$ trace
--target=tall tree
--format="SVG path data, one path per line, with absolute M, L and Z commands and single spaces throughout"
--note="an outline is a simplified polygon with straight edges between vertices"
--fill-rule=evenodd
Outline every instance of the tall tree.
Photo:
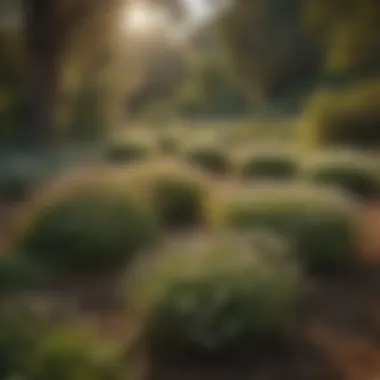
M 118 0 L 23 0 L 24 27 L 28 57 L 29 79 L 29 104 L 31 115 L 31 119 L 29 127 L 30 141 L 37 144 L 42 144 L 56 140 L 58 136 L 55 127 L 55 111 L 59 94 L 59 84 L 62 60 L 73 34 L 79 32 L 90 22 L 96 20 L 100 28 L 105 27 Z
M 234 0 L 232 8 L 220 20 L 221 31 L 232 58 L 233 63 L 237 71 L 243 78 L 252 94 L 261 98 L 277 96 L 286 88 L 292 87 L 300 76 L 306 81 L 310 75 L 314 75 L 317 60 L 310 42 L 306 37 L 301 27 L 300 18 L 300 0 Z
M 380 2 L 375 0 L 232 0 L 232 8 L 225 14 L 220 23 L 223 36 L 237 70 L 253 93 L 270 98 L 275 95 L 288 94 L 289 90 L 303 83 L 318 82 L 323 77 L 354 71 L 370 72 L 379 71 L 380 63 L 380 40 L 379 36 L 380 12 Z
M 367 70 L 375 66 L 380 67 L 380 39 L 379 35 L 380 27 L 380 2 L 376 0 L 308 0 L 303 9 L 302 15 L 304 22 L 305 30 L 309 31 L 314 38 L 319 44 L 323 51 L 324 59 L 322 68 L 325 72 L 329 72 L 347 70 Z

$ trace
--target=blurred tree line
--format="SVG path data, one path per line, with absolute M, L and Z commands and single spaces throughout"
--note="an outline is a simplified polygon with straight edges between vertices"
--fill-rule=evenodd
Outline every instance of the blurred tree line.
M 117 37 L 110 33 L 109 24 L 113 18 L 112 9 L 116 0 L 104 1 L 85 0 L 81 1 L 67 0 L 3 0 L 2 5 L 2 15 L 0 35 L 2 60 L 2 74 L 9 80 L 1 80 L 0 85 L 7 102 L 3 103 L 1 109 L 1 133 L 10 139 L 21 140 L 27 143 L 35 145 L 58 142 L 60 138 L 71 133 L 70 124 L 75 124 L 75 109 L 73 99 L 81 101 L 82 94 L 89 87 L 88 78 L 90 74 L 99 71 L 112 53 L 113 44 L 108 39 Z M 90 122 L 97 121 L 96 112 L 97 108 L 93 107 L 94 118 Z M 8 20 L 15 20 L 11 24 Z M 99 85 L 92 82 L 92 86 Z
M 135 93 L 130 96 L 128 113 L 137 117 L 154 121 L 175 118 L 195 119 L 235 117 L 250 112 L 251 106 L 244 90 L 237 80 L 230 66 L 223 48 L 220 43 L 214 24 L 205 24 L 188 37 L 185 44 L 175 44 L 171 46 L 171 54 L 161 48 L 160 52 L 154 52 L 154 49 L 149 49 L 150 59 L 146 59 L 145 62 L 151 62 L 152 70 L 145 70 L 145 80 L 144 85 L 137 88 Z
M 140 62 L 135 59 L 133 50 L 136 46 L 128 38 L 126 31 L 122 28 L 128 1 L 115 0 L 0 0 L 0 48 L 1 52 L 0 105 L 1 141 L 24 141 L 33 146 L 49 145 L 60 142 L 71 137 L 91 138 L 103 132 L 105 128 L 117 127 L 118 123 L 122 122 L 125 98 L 129 90 L 135 86 L 141 70 L 137 70 Z M 169 5 L 173 16 L 180 14 L 180 9 L 174 1 L 165 0 L 165 5 Z
M 192 51 L 187 58 L 187 78 L 171 96 L 153 100 L 154 110 L 189 117 L 195 116 L 212 117 L 251 113 L 263 115 L 274 113 L 295 113 L 315 107 L 312 103 L 318 103 L 322 113 L 326 113 L 320 99 L 326 90 L 339 90 L 359 86 L 358 93 L 363 94 L 362 81 L 376 81 L 380 72 L 380 2 L 372 0 L 231 0 L 228 10 L 192 35 L 188 42 Z M 355 115 L 358 124 L 374 117 Z M 356 103 L 358 108 L 363 107 L 363 101 L 359 101 L 360 94 Z M 334 98 L 338 104 L 341 93 Z M 368 113 L 366 108 L 362 113 Z
M 66 138 L 91 138 L 136 119 L 165 120 L 172 117 L 189 118 L 227 117 L 255 112 L 266 104 L 281 104 L 282 110 L 316 109 L 307 105 L 324 92 L 360 85 L 363 93 L 363 82 L 376 80 L 380 71 L 380 3 L 376 0 L 231 0 L 227 11 L 217 15 L 180 43 L 163 33 L 154 32 L 136 40 L 119 26 L 127 0 L 0 0 L 0 137 L 2 141 L 23 140 L 34 145 L 59 142 Z M 179 25 L 187 18 L 181 0 L 148 0 L 168 8 L 173 24 Z M 209 8 L 216 7 L 217 2 L 209 1 Z

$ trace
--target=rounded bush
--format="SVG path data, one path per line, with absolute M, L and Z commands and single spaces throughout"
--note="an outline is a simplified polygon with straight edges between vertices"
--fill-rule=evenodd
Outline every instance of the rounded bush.
M 297 165 L 295 159 L 290 155 L 285 153 L 271 152 L 252 154 L 250 157 L 245 159 L 241 165 L 240 172 L 241 177 L 249 179 L 274 179 L 274 180 L 295 178 L 297 171 Z
M 105 150 L 105 158 L 108 162 L 115 163 L 127 163 L 139 161 L 146 159 L 149 155 L 149 147 L 141 143 L 135 142 L 113 142 L 108 145 Z
M 204 189 L 195 181 L 186 180 L 174 177 L 164 177 L 160 178 L 153 184 L 152 195 L 153 206 L 158 216 L 163 224 L 169 227 L 178 228 L 199 225 L 203 224 L 204 220 Z
M 140 203 L 132 198 L 120 193 L 93 188 L 86 188 L 81 191 L 72 191 L 60 197 L 53 198 L 48 202 L 43 202 L 31 212 L 25 227 L 16 241 L 16 245 L 30 257 L 37 261 L 57 269 L 62 270 L 83 272 L 115 270 L 128 263 L 138 251 L 153 240 L 157 231 L 157 223 L 152 213 L 142 207 Z
M 327 155 L 319 160 L 310 163 L 304 167 L 303 174 L 306 179 L 316 183 L 333 186 L 338 188 L 359 199 L 377 199 L 380 194 L 380 182 L 377 176 L 374 172 L 369 162 L 358 154 L 344 156 L 336 155 Z
M 207 201 L 209 195 L 207 179 L 203 174 L 195 170 L 190 166 L 183 163 L 171 160 L 167 161 L 157 161 L 150 163 L 145 163 L 132 168 L 125 173 L 124 177 L 128 187 L 151 208 L 164 227 L 175 228 L 184 228 L 198 226 L 204 224 Z
M 41 283 L 45 278 L 46 274 L 43 269 L 33 261 L 29 259 L 24 255 L 20 253 L 10 253 L 2 256 L 0 259 L 0 295 L 6 294 L 9 292 L 16 291 L 22 289 L 26 289 L 35 284 Z
M 144 337 L 152 350 L 160 353 L 208 356 L 240 355 L 253 348 L 260 348 L 263 342 L 271 342 L 283 339 L 289 332 L 295 317 L 300 285 L 300 275 L 296 266 L 285 251 L 269 250 L 269 243 L 263 251 L 251 241 L 228 234 L 222 238 L 206 239 L 187 245 L 182 242 L 177 246 L 167 247 L 158 261 L 144 270 L 138 272 L 135 297 L 132 303 L 143 324 Z
M 125 379 L 125 374 L 120 360 L 110 347 L 106 347 L 105 343 L 95 337 L 82 329 L 71 327 L 54 330 L 44 337 L 33 354 L 33 366 L 30 371 L 33 379 L 44 380 L 58 379 L 71 380 L 81 379 L 102 380 L 120 380 Z
M 292 244 L 296 254 L 307 269 L 314 271 L 329 271 L 339 269 L 347 265 L 353 260 L 357 249 L 355 217 L 355 204 L 342 195 L 323 188 L 301 185 L 294 185 L 263 186 L 242 193 L 238 192 L 223 200 L 216 208 L 217 215 L 215 221 L 237 229 L 262 228 L 269 228 L 285 237 Z
M 215 148 L 211 147 L 205 147 L 201 148 L 194 149 L 188 152 L 186 158 L 189 163 L 204 170 L 213 174 L 227 174 L 230 170 L 230 162 L 228 157 L 226 153 Z
M 330 89 L 321 91 L 311 98 L 310 102 L 307 106 L 301 120 L 300 131 L 300 141 L 307 147 L 344 147 L 377 150 L 380 145 L 380 135 L 378 126 L 380 122 L 379 102 L 380 94 L 380 85 L 379 81 L 371 80 L 362 82 L 356 85 L 351 85 L 347 89 L 345 85 L 342 90 Z
M 2 310 L 0 321 L 0 379 L 33 379 L 44 380 L 59 379 L 70 380 L 83 379 L 106 380 L 123 380 L 121 363 L 117 353 L 105 346 L 105 342 L 100 341 L 96 336 L 85 329 L 75 327 L 53 327 L 46 315 L 41 315 L 28 306 L 16 307 L 12 305 L 10 309 Z

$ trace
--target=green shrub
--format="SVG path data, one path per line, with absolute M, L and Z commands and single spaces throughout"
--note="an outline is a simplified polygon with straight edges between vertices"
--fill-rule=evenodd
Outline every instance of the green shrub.
M 149 147 L 141 143 L 135 142 L 114 142 L 109 144 L 106 148 L 105 153 L 105 158 L 108 162 L 117 163 L 127 163 L 139 161 L 146 159 L 150 153 Z
M 30 358 L 33 352 L 37 349 L 39 340 L 45 334 L 46 328 L 42 319 L 37 316 L 30 307 L 16 305 L 7 305 L 2 307 L 0 315 L 0 378 L 5 379 L 20 378 L 24 379 L 28 372 L 30 364 Z
M 320 157 L 322 158 L 310 163 L 304 167 L 303 174 L 306 179 L 319 184 L 323 184 L 333 186 L 347 192 L 347 193 L 360 199 L 371 199 L 378 198 L 380 194 L 380 182 L 377 176 L 372 169 L 371 164 L 364 158 L 358 154 L 346 155 L 333 154 Z
M 63 328 L 50 332 L 40 343 L 32 356 L 33 360 L 33 365 L 30 371 L 32 374 L 32 379 L 45 380 L 59 379 L 66 380 L 88 379 L 95 380 L 122 380 L 126 378 L 120 360 L 114 352 L 101 341 L 82 329 L 70 327 L 68 328 Z
M 224 200 L 217 210 L 219 214 L 216 219 L 220 223 L 239 229 L 244 228 L 269 228 L 282 235 L 291 242 L 297 255 L 306 268 L 313 271 L 327 271 L 339 269 L 352 261 L 356 252 L 355 205 L 343 196 L 319 187 L 315 187 L 301 185 L 273 186 L 261 186 L 254 190 L 250 190 L 245 194 L 234 194 L 230 199 Z
M 189 165 L 178 160 L 169 159 L 143 163 L 130 167 L 124 174 L 126 185 L 131 191 L 153 210 L 164 227 L 175 228 L 184 228 L 202 225 L 205 220 L 205 208 L 207 204 L 209 193 L 209 185 L 207 176 L 197 170 Z
M 319 92 L 312 98 L 310 103 L 307 107 L 302 119 L 300 127 L 300 134 L 301 142 L 309 147 L 348 147 L 353 148 L 376 149 L 380 146 L 380 134 L 379 130 L 380 116 L 379 108 L 380 102 L 380 82 L 371 80 L 342 90 L 328 90 Z
M 230 162 L 228 157 L 226 153 L 215 148 L 211 147 L 200 148 L 194 149 L 188 152 L 186 158 L 189 163 L 206 171 L 215 174 L 227 174 L 230 170 Z
M 169 227 L 177 228 L 194 226 L 203 224 L 204 220 L 204 206 L 205 190 L 198 182 L 187 179 L 174 176 L 165 176 L 157 179 L 153 185 L 152 196 L 153 206 L 163 224 Z
M 143 324 L 143 335 L 152 350 L 160 353 L 209 356 L 232 355 L 241 355 L 255 348 L 261 348 L 261 343 L 284 338 L 288 332 L 296 315 L 296 304 L 299 294 L 299 272 L 285 250 L 275 250 L 269 243 L 262 251 L 250 240 L 228 234 L 222 238 L 198 240 L 188 245 L 183 242 L 177 246 L 167 247 L 158 260 L 146 269 L 137 271 L 136 291 L 132 303 Z
M 73 192 L 44 204 L 44 202 L 32 212 L 25 228 L 18 237 L 16 244 L 23 251 L 37 261 L 57 269 L 62 270 L 85 272 L 114 270 L 127 263 L 133 258 L 137 251 L 153 240 L 157 231 L 156 219 L 137 202 L 127 196 L 116 193 L 87 188 L 84 192 Z
M 27 289 L 32 285 L 40 283 L 46 278 L 46 274 L 41 267 L 21 253 L 11 253 L 1 257 L 0 262 L 0 295 L 6 294 L 13 291 L 21 289 Z
M 47 316 L 36 312 L 30 307 L 26 306 L 14 308 L 13 304 L 10 309 L 3 309 L 0 319 L 0 379 L 6 379 L 49 380 L 53 379 L 72 380 L 82 379 L 103 380 L 123 380 L 121 363 L 116 352 L 106 347 L 105 344 L 87 330 L 71 327 L 53 327 Z
M 252 155 L 243 162 L 240 169 L 240 174 L 243 178 L 252 179 L 287 179 L 294 178 L 297 173 L 297 165 L 295 160 L 291 155 L 284 153 L 272 152 L 256 153 Z

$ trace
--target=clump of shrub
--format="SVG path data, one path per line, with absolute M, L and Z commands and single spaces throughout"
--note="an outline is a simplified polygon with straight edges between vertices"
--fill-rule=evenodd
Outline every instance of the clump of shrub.
M 186 157 L 187 162 L 197 167 L 210 173 L 219 175 L 228 173 L 231 169 L 231 164 L 228 155 L 224 152 L 214 147 L 201 147 L 195 148 L 187 152 Z
M 270 179 L 279 180 L 294 178 L 297 174 L 298 169 L 295 157 L 285 152 L 279 152 L 274 151 L 270 152 L 259 152 L 252 154 L 248 157 L 246 157 L 240 165 L 239 171 L 242 178 L 251 179 L 265 179 L 272 180 Z
M 340 269 L 351 263 L 356 252 L 355 204 L 341 194 L 322 188 L 309 186 L 304 184 L 287 184 L 289 185 L 260 186 L 253 190 L 233 194 L 220 202 L 216 209 L 215 221 L 236 229 L 269 228 L 283 236 L 291 243 L 298 257 L 307 269 L 322 272 Z
M 206 205 L 208 197 L 208 185 L 207 180 L 203 175 L 187 165 L 179 162 L 169 161 L 142 164 L 125 173 L 125 180 L 134 193 L 141 197 L 146 204 L 153 210 L 164 227 L 177 228 L 183 228 L 199 226 L 204 224 L 205 219 Z
M 300 123 L 300 139 L 303 145 L 310 147 L 344 147 L 368 149 L 377 149 L 380 145 L 380 135 L 378 126 L 380 122 L 379 102 L 380 92 L 380 82 L 371 80 L 342 90 L 329 90 L 321 91 L 314 96 L 307 107 Z
M 39 339 L 44 335 L 47 327 L 42 319 L 37 316 L 30 307 L 25 305 L 11 304 L 7 303 L 2 306 L 0 316 L 0 379 L 25 378 L 29 371 L 31 355 L 37 348 Z
M 55 192 L 50 196 L 42 196 L 30 212 L 21 231 L 17 234 L 15 243 L 16 247 L 38 262 L 62 271 L 83 272 L 91 272 L 115 270 L 128 263 L 139 250 L 154 240 L 157 233 L 157 224 L 156 219 L 150 211 L 132 197 L 124 193 L 125 189 L 116 189 L 104 187 L 93 187 L 90 183 L 82 188 L 67 188 L 63 193 Z
M 118 353 L 111 347 L 107 347 L 106 343 L 100 340 L 88 331 L 70 326 L 64 328 L 56 329 L 45 336 L 41 341 L 33 355 L 33 366 L 30 371 L 34 378 L 41 380 L 62 379 L 72 380 L 88 378 L 94 380 L 120 380 L 125 379 L 125 374 Z
M 137 162 L 145 159 L 149 157 L 150 153 L 150 149 L 147 145 L 140 142 L 132 141 L 128 142 L 111 142 L 106 146 L 104 154 L 106 161 L 113 163 L 126 163 Z
M 303 176 L 308 180 L 321 184 L 333 186 L 359 199 L 377 199 L 380 194 L 380 182 L 370 163 L 365 158 L 358 154 L 341 154 L 336 153 L 332 154 L 328 154 L 308 163 L 303 169 Z
M 203 224 L 204 220 L 204 189 L 196 182 L 173 177 L 163 177 L 156 180 L 152 190 L 152 199 L 154 208 L 163 224 L 169 227 L 177 228 L 186 227 Z
M 43 282 L 46 277 L 45 271 L 36 263 L 21 253 L 17 252 L 2 255 L 0 259 L 0 296 L 10 292 L 29 288 L 33 285 Z
M 270 244 L 255 245 L 253 239 L 246 239 L 237 235 L 228 234 L 223 237 L 211 238 L 190 245 L 185 244 L 164 248 L 160 259 L 138 273 L 135 294 L 131 301 L 135 311 L 143 323 L 143 337 L 153 352 L 184 355 L 218 357 L 225 355 L 243 355 L 255 348 L 261 349 L 263 343 L 275 342 L 284 339 L 289 332 L 296 316 L 296 304 L 299 299 L 300 275 L 298 269 L 282 245 L 274 246 Z
M 53 327 L 47 315 L 43 315 L 35 311 L 29 305 L 12 305 L 10 308 L 3 310 L 0 319 L 0 377 L 4 379 L 34 379 L 43 380 L 60 379 L 71 380 L 87 378 L 97 380 L 123 380 L 121 363 L 116 352 L 112 349 L 105 346 L 105 342 L 101 341 L 89 331 L 72 327 Z

